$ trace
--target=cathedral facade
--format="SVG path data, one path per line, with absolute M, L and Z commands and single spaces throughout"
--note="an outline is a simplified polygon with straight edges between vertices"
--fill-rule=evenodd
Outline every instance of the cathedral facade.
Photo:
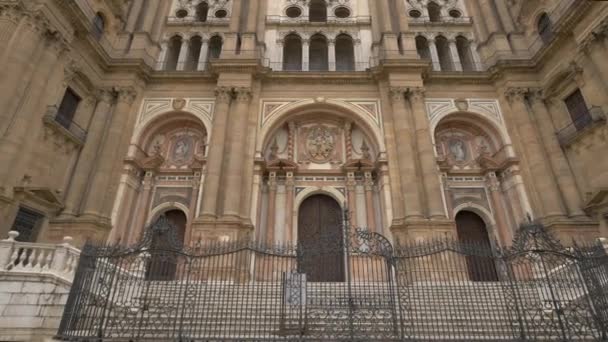
M 79 246 L 87 239 L 135 244 L 146 227 L 163 215 L 173 222 L 182 241 L 227 241 L 251 236 L 272 244 L 313 238 L 342 223 L 345 212 L 351 225 L 382 234 L 394 241 L 418 241 L 447 237 L 484 241 L 502 246 L 509 245 L 519 223 L 538 219 L 565 241 L 608 236 L 608 172 L 606 115 L 608 108 L 608 3 L 597 1 L 555 0 L 114 0 L 0 0 L 0 102 L 0 235 L 15 229 L 22 241 L 55 242 L 69 234 Z

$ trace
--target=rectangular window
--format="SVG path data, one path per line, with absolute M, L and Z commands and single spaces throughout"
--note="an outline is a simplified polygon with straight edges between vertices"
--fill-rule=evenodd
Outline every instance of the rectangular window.
M 81 100 L 81 99 L 71 88 L 67 88 L 58 110 L 55 120 L 60 124 L 66 128 L 69 129 L 73 120 L 76 110 Z
M 587 126 L 591 123 L 591 116 L 588 109 L 583 96 L 579 88 L 575 92 L 570 95 L 564 100 L 570 114 L 572 120 L 577 130 L 580 130 Z
M 19 232 L 19 236 L 15 240 L 23 242 L 35 242 L 38 232 L 40 226 L 44 218 L 44 215 L 35 211 L 25 208 L 21 207 L 18 212 L 14 222 L 11 229 Z

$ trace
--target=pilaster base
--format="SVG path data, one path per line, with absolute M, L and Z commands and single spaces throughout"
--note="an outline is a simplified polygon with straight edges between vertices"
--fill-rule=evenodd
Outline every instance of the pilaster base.
M 454 221 L 445 219 L 437 220 L 429 220 L 425 219 L 419 220 L 412 220 L 394 221 L 390 228 L 396 244 L 398 242 L 402 243 L 417 242 L 440 238 L 456 238 L 456 225 Z
M 101 220 L 87 217 L 79 217 L 75 218 L 57 219 L 51 221 L 47 230 L 43 234 L 42 241 L 59 243 L 63 241 L 63 236 L 71 236 L 73 239 L 73 245 L 80 249 L 87 241 L 99 243 L 104 243 L 107 239 L 112 227 L 110 223 L 105 220 Z
M 191 228 L 191 240 L 194 244 L 199 241 L 205 242 L 212 241 L 218 241 L 223 242 L 230 241 L 234 241 L 252 238 L 254 228 L 249 219 L 232 217 L 225 217 L 217 218 L 203 217 L 193 221 Z

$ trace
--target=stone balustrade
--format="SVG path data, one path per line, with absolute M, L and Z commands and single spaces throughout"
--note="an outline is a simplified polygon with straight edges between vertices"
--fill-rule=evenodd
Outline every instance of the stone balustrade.
M 72 237 L 65 237 L 61 244 L 33 243 L 15 241 L 19 234 L 15 231 L 11 231 L 6 239 L 0 241 L 0 341 L 50 341 L 57 331 L 79 259 L 80 251 L 71 245 Z
M 48 274 L 54 276 L 71 283 L 73 279 L 75 270 L 78 262 L 80 251 L 71 245 L 72 238 L 68 236 L 64 237 L 62 244 L 51 244 L 20 242 L 15 240 L 19 233 L 16 231 L 10 231 L 8 238 L 0 241 L 0 274 L 7 272 L 16 273 L 41 274 Z

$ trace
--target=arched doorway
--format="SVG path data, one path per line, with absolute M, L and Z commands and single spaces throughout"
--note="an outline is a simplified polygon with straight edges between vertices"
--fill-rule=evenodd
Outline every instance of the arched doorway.
M 340 205 L 331 197 L 324 195 L 314 195 L 304 200 L 300 206 L 298 217 L 298 239 L 301 255 L 299 266 L 300 272 L 307 274 L 307 280 L 313 282 L 343 282 L 345 279 L 343 234 L 342 229 L 342 214 Z
M 150 261 L 147 268 L 146 277 L 147 280 L 171 280 L 175 279 L 179 262 L 179 253 L 175 249 L 183 244 L 185 235 L 187 219 L 186 215 L 180 210 L 168 210 L 164 215 L 168 224 L 166 227 L 161 227 L 154 231 L 151 244 Z M 160 217 L 157 222 L 162 219 Z
M 490 241 L 486 225 L 482 218 L 474 212 L 468 211 L 460 211 L 455 218 L 457 229 L 457 234 L 460 241 L 473 243 L 477 246 L 491 248 Z M 471 254 L 466 256 L 467 267 L 470 281 L 498 281 L 497 274 L 493 258 Z

